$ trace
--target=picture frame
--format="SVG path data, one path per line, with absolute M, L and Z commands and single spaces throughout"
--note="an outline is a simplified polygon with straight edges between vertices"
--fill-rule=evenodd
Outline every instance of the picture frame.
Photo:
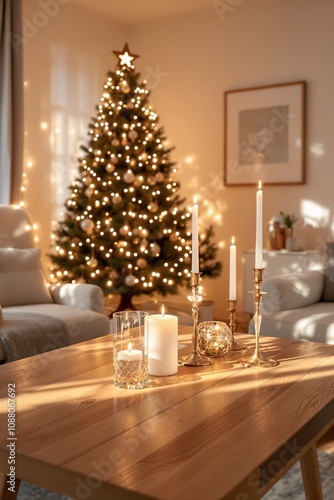
M 306 131 L 306 81 L 301 81 L 227 91 L 224 94 L 224 137 L 225 141 L 224 154 L 224 186 L 238 186 L 257 185 L 260 179 L 264 185 L 291 185 L 305 184 L 305 153 Z

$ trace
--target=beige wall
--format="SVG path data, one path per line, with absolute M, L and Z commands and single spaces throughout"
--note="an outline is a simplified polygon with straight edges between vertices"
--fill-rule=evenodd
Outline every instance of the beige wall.
M 307 81 L 307 182 L 301 186 L 266 186 L 264 193 L 264 222 L 282 210 L 299 216 L 295 231 L 298 245 L 305 248 L 323 248 L 326 240 L 333 239 L 334 229 L 332 190 L 334 183 L 332 126 L 331 121 L 334 109 L 333 89 L 334 73 L 332 52 L 334 44 L 334 2 L 330 0 L 241 0 L 237 2 L 217 2 L 205 11 L 131 28 L 117 24 L 68 4 L 61 6 L 59 12 L 25 44 L 26 106 L 26 160 L 34 163 L 27 171 L 27 204 L 40 228 L 41 242 L 46 253 L 49 249 L 51 227 L 48 221 L 57 216 L 56 205 L 64 195 L 60 190 L 65 176 L 70 179 L 77 166 L 78 144 L 85 143 L 88 121 L 99 98 L 106 72 L 114 68 L 115 60 L 111 51 L 122 47 L 125 40 L 129 41 L 132 51 L 141 55 L 136 66 L 152 90 L 151 103 L 157 112 L 171 145 L 175 146 L 173 157 L 178 163 L 182 194 L 191 206 L 194 194 L 200 195 L 200 219 L 204 226 L 214 221 L 217 242 L 221 248 L 219 256 L 225 266 L 222 275 L 218 280 L 203 280 L 207 297 L 215 300 L 215 317 L 226 317 L 226 301 L 228 293 L 228 247 L 232 235 L 236 237 L 238 253 L 238 308 L 242 311 L 242 251 L 254 247 L 255 233 L 255 187 L 224 187 L 222 180 L 223 158 L 223 95 L 226 90 L 301 80 Z M 25 16 L 30 20 L 40 8 L 36 0 L 23 0 Z M 214 8 L 218 5 L 235 5 L 224 13 Z M 49 127 L 43 130 L 39 127 L 44 120 Z
M 78 7 L 69 0 L 54 0 L 47 2 L 40 0 L 22 0 L 23 14 L 24 70 L 25 84 L 25 154 L 26 188 L 25 203 L 38 227 L 38 233 L 44 253 L 50 252 L 52 221 L 57 221 L 65 198 L 68 193 L 67 188 L 77 171 L 77 158 L 81 154 L 80 145 L 87 145 L 87 133 L 89 120 L 95 116 L 95 107 L 99 102 L 107 71 L 116 67 L 116 60 L 112 50 L 122 47 L 127 30 L 126 26 L 111 21 L 103 17 L 92 14 Z

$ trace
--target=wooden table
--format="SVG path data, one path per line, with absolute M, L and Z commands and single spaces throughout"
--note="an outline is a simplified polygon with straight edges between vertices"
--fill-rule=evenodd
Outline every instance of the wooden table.
M 0 422 L 0 470 L 2 474 L 4 494 L 8 493 L 5 474 L 9 471 L 9 442 L 14 450 L 16 476 L 45 488 L 80 499 L 128 499 L 153 498 L 163 500 L 202 500 L 229 499 L 246 500 L 261 497 L 296 460 L 301 459 L 307 498 L 321 500 L 321 492 L 316 459 L 315 442 L 334 422 L 334 346 L 266 337 L 259 339 L 263 353 L 279 360 L 281 364 L 272 368 L 245 368 L 237 363 L 240 353 L 230 352 L 207 368 L 180 367 L 177 375 L 166 377 L 151 377 L 149 387 L 142 390 L 123 390 L 114 388 L 112 372 L 112 337 L 108 336 L 0 366 L 1 393 Z M 7 435 L 7 387 L 12 388 L 15 383 L 16 421 L 15 440 Z M 235 337 L 254 348 L 254 337 L 240 334 Z M 187 345 L 180 353 L 191 352 L 191 343 L 187 334 Z

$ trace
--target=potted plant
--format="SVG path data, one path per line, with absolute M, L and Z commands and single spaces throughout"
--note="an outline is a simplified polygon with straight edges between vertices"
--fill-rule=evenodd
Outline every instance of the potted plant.
M 294 250 L 295 248 L 295 239 L 293 236 L 293 228 L 294 224 L 298 221 L 298 217 L 295 216 L 295 214 L 289 215 L 291 214 L 285 214 L 285 213 L 281 211 L 280 214 L 281 214 L 283 218 L 283 222 L 285 226 L 285 248 L 289 250 Z

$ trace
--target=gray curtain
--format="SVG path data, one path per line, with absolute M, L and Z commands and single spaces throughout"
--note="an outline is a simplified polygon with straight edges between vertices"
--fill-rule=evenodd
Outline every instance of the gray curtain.
M 22 60 L 23 48 L 22 27 L 21 0 L 0 0 L 0 204 L 20 203 L 20 190 L 23 166 L 23 65 Z

